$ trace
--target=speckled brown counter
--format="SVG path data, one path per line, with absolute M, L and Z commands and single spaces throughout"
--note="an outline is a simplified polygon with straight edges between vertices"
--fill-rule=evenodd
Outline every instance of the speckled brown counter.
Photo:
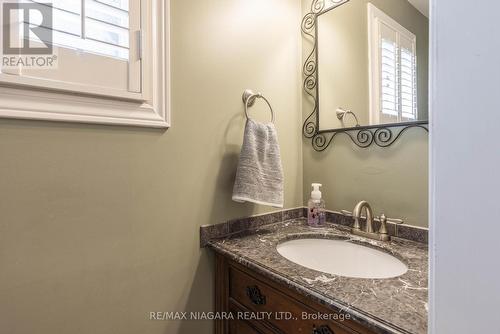
M 247 267 L 304 295 L 320 303 L 350 314 L 354 320 L 379 333 L 407 333 L 422 334 L 427 333 L 428 267 L 427 245 L 395 238 L 390 242 L 379 242 L 351 235 L 347 227 L 331 224 L 321 229 L 308 227 L 303 218 L 265 226 L 223 239 L 208 242 L 209 247 Z M 295 238 L 309 238 L 307 237 L 342 239 L 383 250 L 402 260 L 409 268 L 407 272 L 399 277 L 387 279 L 365 279 L 344 277 L 320 272 L 300 266 L 284 258 L 277 252 L 276 247 L 280 242 Z

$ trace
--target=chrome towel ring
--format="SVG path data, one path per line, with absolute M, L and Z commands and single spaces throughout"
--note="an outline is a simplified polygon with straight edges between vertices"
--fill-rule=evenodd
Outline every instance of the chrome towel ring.
M 245 107 L 245 114 L 248 120 L 250 118 L 248 114 L 248 107 L 250 107 L 254 105 L 256 99 L 259 98 L 264 100 L 268 106 L 270 110 L 271 114 L 271 122 L 274 123 L 275 117 L 274 112 L 270 103 L 261 93 L 256 93 L 249 89 L 245 90 L 242 97 Z

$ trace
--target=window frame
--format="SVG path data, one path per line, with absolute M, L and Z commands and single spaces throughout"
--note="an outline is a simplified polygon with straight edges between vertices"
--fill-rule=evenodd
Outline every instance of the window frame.
M 143 0 L 141 10 L 141 43 L 142 57 L 141 92 L 133 92 L 44 79 L 40 79 L 0 73 L 0 118 L 27 119 L 87 123 L 110 124 L 162 128 L 167 128 L 171 126 L 170 107 L 170 0 Z
M 404 27 L 384 12 L 369 2 L 367 5 L 368 21 L 368 60 L 369 64 L 368 68 L 369 72 L 369 109 L 369 121 L 371 125 L 375 125 L 380 124 L 381 104 L 381 87 L 380 58 L 380 52 L 379 48 L 380 36 L 378 22 L 381 21 L 386 25 L 391 27 L 399 33 L 414 41 L 415 53 L 417 46 L 416 35 Z M 398 110 L 398 122 L 405 122 L 399 119 L 402 110 Z M 417 83 L 417 78 L 415 76 L 415 86 Z

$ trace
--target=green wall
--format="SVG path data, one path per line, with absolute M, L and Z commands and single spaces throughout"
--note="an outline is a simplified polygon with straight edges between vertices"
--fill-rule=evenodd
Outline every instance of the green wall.
M 325 152 L 319 153 L 313 150 L 309 140 L 304 140 L 304 198 L 306 202 L 310 197 L 311 182 L 319 182 L 323 184 L 322 192 L 326 203 L 327 209 L 336 211 L 345 210 L 352 211 L 358 201 L 367 200 L 371 205 L 376 216 L 385 213 L 387 217 L 396 218 L 403 218 L 407 224 L 423 227 L 428 227 L 428 134 L 421 129 L 410 129 L 394 144 L 388 148 L 381 148 L 377 147 L 366 149 L 356 147 L 346 135 L 339 135 Z
M 216 224 L 228 219 L 264 212 L 270 209 L 231 201 L 232 186 L 245 123 L 241 94 L 246 87 L 261 90 L 275 107 L 285 175 L 285 207 L 302 206 L 302 182 L 300 80 L 300 4 L 295 0 L 212 0 L 196 1 L 172 0 L 172 127 L 167 132 L 140 128 L 8 120 L 0 120 L 0 325 L 2 333 L 17 334 L 40 333 L 137 334 L 212 333 L 212 322 L 148 321 L 149 311 L 212 311 L 213 263 L 210 251 L 199 249 L 199 227 L 204 224 Z M 251 111 L 254 117 L 267 120 L 269 114 L 259 102 Z

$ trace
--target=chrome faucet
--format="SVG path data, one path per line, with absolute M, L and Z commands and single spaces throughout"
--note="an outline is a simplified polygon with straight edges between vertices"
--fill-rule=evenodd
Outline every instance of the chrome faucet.
M 363 208 L 367 209 L 366 210 L 366 232 L 369 233 L 373 233 L 373 212 L 371 207 L 367 201 L 360 201 L 354 208 L 352 215 L 354 219 L 354 224 L 353 229 L 358 230 L 362 229 L 361 228 L 360 221 Z
M 354 218 L 354 224 L 352 230 L 353 234 L 377 240 L 384 241 L 390 241 L 390 236 L 388 235 L 386 223 L 387 223 L 387 219 L 383 213 L 379 219 L 381 224 L 378 232 L 374 232 L 373 227 L 373 212 L 371 207 L 368 202 L 364 201 L 360 201 L 355 207 L 352 213 L 352 217 Z M 362 217 L 362 212 L 364 208 L 366 212 L 366 226 L 365 231 L 361 230 L 360 220 Z

